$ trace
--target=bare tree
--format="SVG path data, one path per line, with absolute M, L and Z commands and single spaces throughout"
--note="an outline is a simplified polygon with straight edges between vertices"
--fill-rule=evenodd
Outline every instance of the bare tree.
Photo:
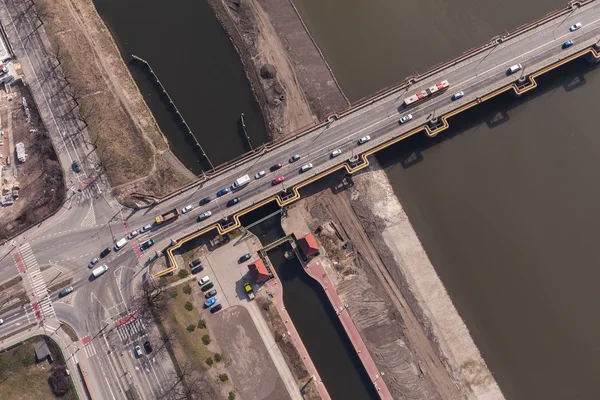
M 204 376 L 190 364 L 185 364 L 176 366 L 176 370 L 169 375 L 163 385 L 163 387 L 157 398 L 164 400 L 196 400 L 213 399 L 217 397 L 216 393 L 205 376 Z
M 97 172 L 97 176 L 99 177 L 103 175 L 109 171 L 116 166 L 117 160 L 113 152 L 105 148 L 99 152 L 97 150 L 97 159 L 95 167 Z
M 168 295 L 165 281 L 159 280 L 158 281 L 149 279 L 140 283 L 137 287 L 132 302 L 132 306 L 138 313 L 143 322 L 148 325 L 153 324 L 154 318 L 158 317 L 166 310 L 168 299 Z

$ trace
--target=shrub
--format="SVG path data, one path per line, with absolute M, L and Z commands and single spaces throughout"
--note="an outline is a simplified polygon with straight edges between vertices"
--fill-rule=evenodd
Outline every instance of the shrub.
M 178 295 L 179 294 L 175 291 L 169 291 L 169 294 L 171 298 L 176 298 Z
M 193 332 L 196 328 L 197 327 L 193 324 L 189 324 L 191 325 L 188 325 L 186 329 L 190 332 Z
M 206 327 L 206 321 L 204 319 L 200 319 L 198 323 L 198 328 L 203 329 L 207 328 Z
M 211 339 L 209 335 L 207 334 L 206 334 L 202 336 L 202 341 L 204 345 L 207 345 L 211 343 Z
M 194 308 L 192 303 L 188 301 L 188 302 L 185 303 L 184 308 L 189 311 L 192 311 L 193 307 Z
M 53 393 L 57 396 L 62 396 L 69 392 L 71 388 L 71 379 L 67 374 L 64 366 L 59 364 L 53 364 L 50 375 L 48 378 L 48 382 L 50 386 Z
M 214 356 L 214 358 L 216 362 L 220 362 L 224 360 L 222 355 L 219 353 L 215 353 Z
M 189 272 L 187 270 L 181 269 L 180 271 L 179 269 L 178 275 L 180 279 L 183 279 L 189 276 Z
M 219 378 L 222 382 L 227 382 L 229 378 L 227 374 L 221 374 L 220 373 Z
M 235 400 L 235 396 L 236 398 L 235 392 L 231 391 L 230 391 L 228 395 L 228 400 Z
M 182 289 L 182 291 L 186 294 L 191 294 L 192 290 L 191 286 L 188 284 L 186 284 Z
M 214 363 L 213 359 L 210 357 L 209 356 L 206 360 L 206 363 L 210 366 L 212 366 Z

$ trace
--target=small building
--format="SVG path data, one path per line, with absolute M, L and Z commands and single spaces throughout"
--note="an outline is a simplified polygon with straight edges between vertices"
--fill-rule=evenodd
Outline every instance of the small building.
M 313 235 L 310 233 L 305 236 L 297 240 L 298 245 L 303 253 L 307 258 L 312 257 L 319 255 L 319 248 Z
M 45 340 L 41 340 L 34 344 L 34 348 L 37 362 L 42 362 L 48 359 L 51 363 L 52 359 L 51 354 Z
M 16 151 L 18 160 L 22 163 L 24 163 L 26 160 L 27 155 L 25 152 L 25 147 L 23 143 L 21 142 L 17 143 L 16 144 Z
M 262 259 L 259 259 L 253 263 L 248 265 L 249 271 L 256 283 L 262 283 L 270 279 L 271 275 L 269 272 Z

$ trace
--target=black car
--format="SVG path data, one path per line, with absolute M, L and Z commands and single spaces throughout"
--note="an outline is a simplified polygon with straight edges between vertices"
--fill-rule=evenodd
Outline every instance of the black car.
M 74 172 L 78 173 L 81 172 L 81 169 L 79 164 L 77 160 L 73 160 L 72 164 L 72 168 Z
M 100 253 L 100 257 L 103 258 L 107 256 L 111 251 L 111 248 L 109 247 L 105 249 Z
M 221 304 L 217 304 L 213 306 L 210 310 L 210 312 L 214 314 L 215 313 L 221 310 L 222 309 L 222 305 Z
M 209 196 L 205 198 L 200 201 L 199 204 L 201 206 L 208 203 L 212 200 L 210 196 Z
M 241 263 L 245 261 L 250 259 L 252 257 L 251 253 L 247 253 L 245 254 L 239 258 L 238 262 Z
M 202 265 L 198 265 L 200 266 L 197 266 L 191 269 L 191 273 L 194 274 L 196 274 L 202 271 L 203 271 L 204 267 Z
M 207 284 L 200 289 L 204 292 L 206 292 L 208 290 L 213 288 L 215 283 L 211 282 Z
M 236 198 L 229 200 L 227 204 L 227 207 L 230 207 L 236 204 L 240 201 L 240 198 Z
M 200 258 L 196 259 L 190 262 L 189 266 L 191 267 L 189 268 L 192 268 L 200 264 L 201 264 L 201 260 L 199 259 Z
M 206 299 L 213 297 L 217 294 L 217 291 L 218 290 L 214 289 L 205 294 L 205 298 L 208 298 Z
M 150 342 L 149 341 L 145 341 L 144 345 L 143 345 L 145 350 L 147 354 L 151 353 L 153 350 L 153 349 Z

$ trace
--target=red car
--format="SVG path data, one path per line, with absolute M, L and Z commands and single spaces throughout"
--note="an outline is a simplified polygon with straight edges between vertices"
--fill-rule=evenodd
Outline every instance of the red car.
M 269 169 L 272 171 L 278 170 L 278 169 L 282 168 L 282 163 L 278 163 L 274 165 Z
M 279 177 L 275 179 L 272 181 L 272 185 L 275 185 L 280 183 L 284 181 L 284 176 L 279 176 Z

